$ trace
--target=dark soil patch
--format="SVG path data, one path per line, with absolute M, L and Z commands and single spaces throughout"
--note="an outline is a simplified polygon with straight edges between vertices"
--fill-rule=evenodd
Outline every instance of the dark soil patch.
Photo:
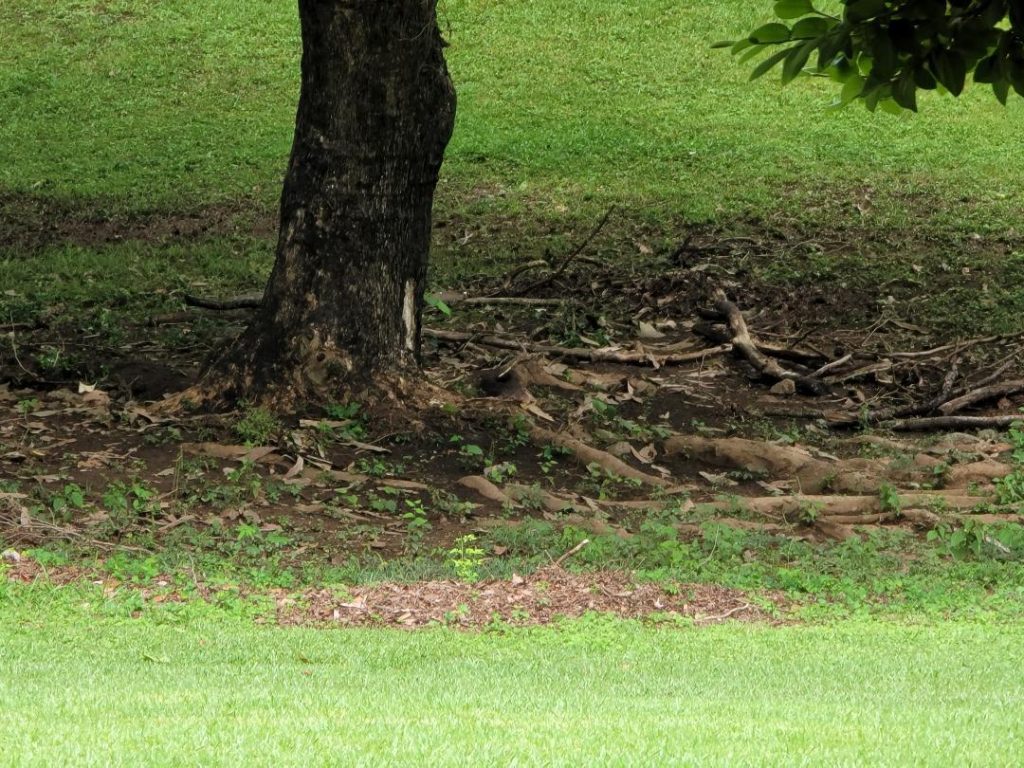
M 205 239 L 221 236 L 240 235 L 268 238 L 273 236 L 277 227 L 276 212 L 255 201 L 240 200 L 206 205 L 187 212 L 150 211 L 121 212 L 114 206 L 105 206 L 92 200 L 82 203 L 41 196 L 8 193 L 0 195 L 0 249 L 25 253 L 49 246 L 62 244 L 91 247 L 136 240 L 157 244 Z
M 537 286 L 529 298 L 560 299 L 559 305 L 456 305 L 452 318 L 429 312 L 427 323 L 436 328 L 508 339 L 512 349 L 500 349 L 472 335 L 462 344 L 425 341 L 425 376 L 464 399 L 459 409 L 419 415 L 419 426 L 405 413 L 361 413 L 357 434 L 321 406 L 285 416 L 261 435 L 239 430 L 252 411 L 161 418 L 143 403 L 189 383 L 217 336 L 230 335 L 246 315 L 187 312 L 118 330 L 119 346 L 103 346 L 93 335 L 43 326 L 15 330 L 17 344 L 0 348 L 0 403 L 0 517 L 7 523 L 0 534 L 12 543 L 38 544 L 54 538 L 152 545 L 183 526 L 211 529 L 240 525 L 287 534 L 299 555 L 337 562 L 349 556 L 392 557 L 451 545 L 461 534 L 480 530 L 482 518 L 537 519 L 599 533 L 633 536 L 648 515 L 668 509 L 683 533 L 714 518 L 807 537 L 816 512 L 785 520 L 744 512 L 741 501 L 750 497 L 798 494 L 802 489 L 792 476 L 772 476 L 665 452 L 670 435 L 747 436 L 772 444 L 797 444 L 827 457 L 859 452 L 821 424 L 823 415 L 923 401 L 939 392 L 955 356 L 964 380 L 978 380 L 1008 361 L 1007 378 L 1015 374 L 1016 337 L 952 348 L 935 356 L 892 358 L 891 354 L 944 343 L 944 335 L 906 323 L 896 312 L 877 313 L 863 291 L 830 292 L 821 286 L 772 291 L 754 278 L 752 258 L 787 242 L 778 234 L 714 240 L 710 229 L 698 231 L 664 260 L 626 267 L 582 258 L 563 272 L 534 268 L 509 285 L 504 278 L 478 281 L 470 294 L 516 296 L 524 285 Z M 713 322 L 708 295 L 723 285 L 742 308 L 753 334 L 778 347 L 812 352 L 803 373 L 851 354 L 829 396 L 775 393 L 746 361 L 723 353 L 700 357 L 714 343 L 694 332 L 700 323 Z M 482 373 L 530 366 L 546 375 L 499 398 L 482 398 Z M 640 364 L 589 362 L 530 351 L 531 344 L 647 355 Z M 42 350 L 63 345 L 71 332 L 84 367 L 47 381 Z M 910 491 L 941 484 L 943 468 L 968 461 L 957 454 L 913 475 L 901 476 Z M 569 437 L 623 463 L 595 461 L 551 442 L 550 435 Z M 211 333 L 203 344 L 173 346 L 155 331 L 178 328 L 179 341 L 201 324 Z M 89 237 L 129 232 L 133 221 L 99 218 Z M 972 411 L 1013 413 L 1023 397 L 1018 391 Z M 186 217 L 213 226 L 236 219 L 238 207 Z M 463 483 L 466 476 L 486 477 L 503 495 L 489 497 Z M 699 355 L 682 365 L 659 365 L 656 357 L 668 350 Z M 245 439 L 268 449 L 256 460 L 236 446 Z M 843 326 L 844 320 L 873 312 L 875 321 L 861 327 Z M 898 450 L 910 464 L 920 449 L 911 441 Z M 172 230 L 139 220 L 148 237 Z M 1000 460 L 990 440 L 983 458 Z M 874 371 L 869 364 L 886 358 L 893 364 Z M 21 525 L 25 513 L 41 525 Z M 536 439 L 539 424 L 549 437 Z

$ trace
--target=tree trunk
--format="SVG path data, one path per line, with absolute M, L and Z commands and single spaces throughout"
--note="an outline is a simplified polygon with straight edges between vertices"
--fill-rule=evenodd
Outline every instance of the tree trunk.
M 227 376 L 223 395 L 237 397 L 319 397 L 374 378 L 413 371 L 418 363 L 421 315 L 430 240 L 433 195 L 443 155 L 454 125 L 455 97 L 444 59 L 434 0 L 299 0 L 303 44 L 301 88 L 293 147 L 282 194 L 276 261 L 256 319 L 215 367 L 214 377 Z

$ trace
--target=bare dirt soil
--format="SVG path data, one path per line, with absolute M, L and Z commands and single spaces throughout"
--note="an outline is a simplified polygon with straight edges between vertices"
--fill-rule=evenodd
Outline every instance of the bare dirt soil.
M 299 555 L 340 562 L 351 554 L 390 557 L 418 548 L 449 547 L 461 536 L 534 517 L 598 533 L 630 537 L 651 513 L 669 515 L 682 532 L 696 534 L 705 521 L 802 537 L 844 539 L 878 524 L 922 531 L 981 515 L 987 520 L 1021 520 L 1016 508 L 1002 504 L 996 483 L 1016 469 L 1006 431 L 1024 402 L 1019 367 L 1020 339 L 1012 334 L 954 339 L 907 321 L 893 305 L 871 303 L 858 291 L 785 290 L 745 281 L 740 253 L 766 247 L 762 241 L 714 242 L 705 233 L 688 239 L 670 254 L 625 268 L 586 255 L 587 239 L 567 254 L 523 261 L 498 278 L 481 278 L 439 291 L 425 322 L 424 376 L 457 397 L 404 423 L 354 403 L 324 403 L 281 417 L 244 405 L 232 413 L 165 416 L 149 403 L 194 381 L 210 345 L 163 345 L 156 328 L 186 334 L 201 324 L 212 339 L 238 332 L 248 313 L 186 309 L 122 328 L 123 346 L 91 349 L 67 321 L 10 328 L 0 361 L 0 502 L 0 538 L 20 547 L 63 538 L 112 552 L 143 530 L 156 540 L 186 527 L 250 525 L 266 533 L 286 531 L 305 542 Z M 507 619 L 529 586 L 491 596 L 448 583 L 432 585 L 415 601 L 399 586 L 351 596 L 380 602 L 379 610 L 338 614 L 358 624 L 371 615 L 403 616 L 416 625 L 468 605 L 460 621 L 481 622 L 495 610 Z M 35 351 L 70 342 L 77 343 L 87 377 L 51 378 Z M 626 588 L 609 575 L 610 583 L 568 584 L 563 606 L 597 604 Z M 332 619 L 340 603 L 312 591 L 304 604 L 281 609 L 298 621 Z M 723 593 L 708 593 L 682 612 L 709 616 L 736 608 Z M 631 586 L 638 605 L 661 599 Z M 544 615 L 535 595 L 523 611 Z M 139 221 L 147 237 L 164 230 Z M 113 237 L 99 226 L 88 237 Z

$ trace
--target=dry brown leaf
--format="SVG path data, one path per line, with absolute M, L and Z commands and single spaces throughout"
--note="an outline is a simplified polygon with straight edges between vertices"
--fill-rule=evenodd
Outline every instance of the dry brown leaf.
M 665 338 L 665 334 L 655 328 L 653 324 L 645 321 L 639 321 L 639 327 L 638 338 L 645 341 L 651 341 Z

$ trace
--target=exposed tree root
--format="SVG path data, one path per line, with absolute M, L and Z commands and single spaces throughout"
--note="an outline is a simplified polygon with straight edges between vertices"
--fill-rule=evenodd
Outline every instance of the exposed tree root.
M 931 491 L 902 493 L 883 501 L 881 494 L 867 495 L 830 495 L 802 494 L 787 496 L 746 497 L 725 501 L 712 502 L 710 507 L 724 511 L 734 509 L 737 503 L 752 513 L 798 522 L 822 518 L 840 522 L 849 517 L 892 513 L 898 516 L 902 510 L 941 509 L 953 512 L 969 510 L 994 501 L 993 496 L 973 496 L 954 491 Z
M 596 464 L 610 474 L 627 479 L 636 480 L 646 485 L 662 488 L 671 486 L 672 482 L 664 478 L 651 475 L 634 468 L 608 452 L 596 448 L 563 432 L 559 433 L 535 425 L 530 430 L 531 438 L 539 445 L 551 444 L 569 451 L 584 465 Z
M 828 490 L 846 492 L 861 492 L 878 489 L 879 483 L 879 462 L 865 459 L 848 460 L 840 466 L 835 462 L 817 458 L 803 449 L 791 446 L 782 446 L 740 438 L 727 438 L 715 439 L 696 436 L 673 436 L 664 442 L 665 455 L 683 454 L 691 458 L 717 466 L 744 470 L 754 474 L 778 478 L 795 479 L 803 492 L 814 493 Z
M 867 459 L 857 458 L 840 460 L 819 458 L 796 446 L 783 446 L 740 438 L 707 438 L 699 436 L 673 436 L 664 442 L 665 455 L 681 454 L 716 466 L 779 478 L 795 480 L 803 493 L 830 491 L 853 493 L 876 492 L 884 482 L 899 482 L 916 479 L 934 480 L 934 472 L 944 464 L 939 459 L 923 454 L 918 455 L 909 466 L 899 460 Z M 987 460 L 955 465 L 945 470 L 943 480 L 947 488 L 964 488 L 974 484 L 987 484 L 1010 473 L 1011 466 L 994 460 Z

